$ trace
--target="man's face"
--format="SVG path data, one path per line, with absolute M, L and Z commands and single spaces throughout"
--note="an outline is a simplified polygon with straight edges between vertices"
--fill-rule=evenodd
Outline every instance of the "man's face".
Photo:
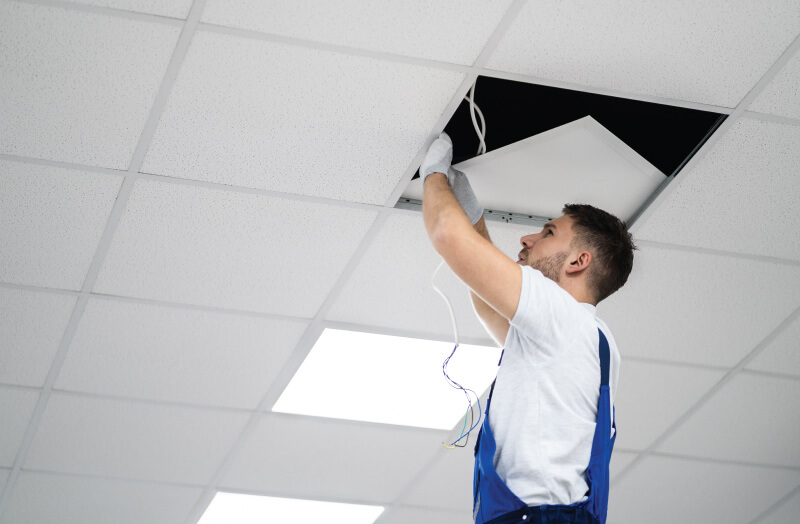
M 572 218 L 566 215 L 562 216 L 547 223 L 540 233 L 523 236 L 520 241 L 523 248 L 519 254 L 517 263 L 521 265 L 527 265 L 542 272 L 547 277 L 559 283 L 563 269 L 572 250 L 570 246 L 573 238 L 572 223 Z

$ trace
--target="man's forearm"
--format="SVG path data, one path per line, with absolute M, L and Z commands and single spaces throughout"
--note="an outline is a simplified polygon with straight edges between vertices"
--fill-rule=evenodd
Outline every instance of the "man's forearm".
M 471 300 L 479 316 L 483 318 L 484 313 L 496 313 L 492 307 L 490 306 L 477 295 L 474 292 L 470 291 Z M 474 225 L 474 229 L 483 237 L 491 243 L 491 239 L 483 217 L 481 217 Z

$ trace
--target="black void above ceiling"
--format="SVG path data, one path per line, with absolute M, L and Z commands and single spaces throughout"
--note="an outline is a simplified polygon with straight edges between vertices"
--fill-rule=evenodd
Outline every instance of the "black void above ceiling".
M 489 77 L 479 76 L 476 86 L 475 100 L 486 121 L 485 143 L 488 152 L 588 116 L 593 118 L 657 168 L 668 177 L 675 175 L 724 120 L 727 115 L 711 112 L 627 99 Z M 479 141 L 470 116 L 469 103 L 464 99 L 445 128 L 454 145 L 454 164 L 476 157 Z

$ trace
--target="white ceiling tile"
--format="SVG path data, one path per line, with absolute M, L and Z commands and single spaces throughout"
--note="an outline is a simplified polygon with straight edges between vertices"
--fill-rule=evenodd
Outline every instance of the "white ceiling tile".
M 800 214 L 796 210 L 800 195 L 800 127 L 744 118 L 737 121 L 691 172 L 681 174 L 674 188 L 646 221 L 636 225 L 633 231 L 637 238 L 698 247 L 800 260 Z
M 746 367 L 748 369 L 787 374 L 792 374 L 800 376 L 800 319 L 796 319 L 781 333 L 766 346 Z
M 614 448 L 609 466 L 609 473 L 611 482 L 613 483 L 616 477 L 629 466 L 638 455 L 638 453 L 628 452 L 620 450 L 618 445 L 615 442 L 615 448 Z
M 0 251 L 0 281 L 57 288 L 79 290 L 84 281 L 122 183 L 122 177 L 0 160 L 0 244 L 6 247 Z
M 741 373 L 723 387 L 694 413 L 659 447 L 658 451 L 708 458 L 800 467 L 800 403 L 800 380 L 769 377 Z
M 23 290 L 0 288 L 0 368 L 0 383 L 42 387 L 44 383 L 77 300 L 76 297 Z
M 527 3 L 490 59 L 489 68 L 526 74 L 544 78 L 616 90 L 729 107 L 735 107 L 796 37 L 800 14 L 800 4 L 793 0 L 778 0 L 767 5 L 746 0 L 717 0 L 708 2 L 676 3 L 624 1 L 615 3 L 583 1 L 542 0 Z
M 371 504 L 391 503 L 426 464 L 441 445 L 447 433 L 433 430 L 413 430 L 389 425 L 343 423 L 338 421 L 308 417 L 271 415 L 263 416 L 235 456 L 220 485 L 220 490 L 241 489 L 267 491 L 274 495 L 323 500 L 356 500 Z
M 798 515 L 800 515 L 800 493 L 797 493 L 787 501 L 780 506 L 773 512 L 763 519 L 758 521 L 758 524 L 783 524 L 790 523 L 796 520 Z
M 0 27 L 0 115 L 0 152 L 88 165 L 127 169 L 179 36 L 180 27 L 17 2 L 6 2 L 1 6 Z
M 55 388 L 102 394 L 229 407 L 255 409 L 305 330 L 306 323 L 274 320 L 106 300 L 93 299 L 88 303 L 56 382 Z
M 5 488 L 8 479 L 10 475 L 11 471 L 10 469 L 0 469 L 0 493 L 2 493 Z
M 756 99 L 748 109 L 752 111 L 800 119 L 800 53 L 796 52 L 794 56 L 777 74 Z
M 14 463 L 39 395 L 39 391 L 14 389 L 0 386 L 0 413 L 2 413 L 2 424 L 0 424 L 0 466 L 12 467 Z
M 186 19 L 193 0 L 69 0 L 76 3 L 86 4 L 149 14 L 153 14 L 162 16 Z
M 472 521 L 471 502 L 466 511 L 459 512 L 447 511 L 432 509 L 400 506 L 394 507 L 386 511 L 374 524 L 406 524 L 410 523 L 419 524 L 464 524 Z
M 671 524 L 677 522 L 685 524 L 704 524 L 712 522 L 723 522 L 733 524 L 748 524 L 757 516 L 788 493 L 800 480 L 800 472 L 751 466 L 734 465 L 652 456 L 646 458 L 610 489 L 608 521 L 620 524 Z
M 619 346 L 622 357 L 633 356 L 678 362 L 734 367 L 799 306 L 800 298 L 800 267 L 731 257 L 642 245 L 636 253 L 633 270 L 626 285 L 618 292 L 599 304 L 598 315 L 608 323 Z
M 122 478 L 197 484 L 207 484 L 248 420 L 248 413 L 168 406 L 83 397 L 62 393 L 52 393 L 24 465 L 25 469 L 33 469 Z
M 439 452 L 441 456 L 433 466 L 426 472 L 424 477 L 413 484 L 403 499 L 403 503 L 415 506 L 422 506 L 459 511 L 468 511 L 472 509 L 473 493 L 474 444 L 479 428 L 475 429 L 466 447 L 462 448 L 450 449 L 441 448 Z
M 614 400 L 618 434 L 615 445 L 627 449 L 645 449 L 718 382 L 724 376 L 724 372 L 680 366 L 652 364 L 622 359 L 618 391 Z M 680 388 L 675 388 L 675 384 L 681 384 Z
M 465 76 L 460 73 L 232 36 L 198 30 L 182 66 L 142 168 L 144 172 L 292 193 L 383 205 L 400 181 Z
M 421 0 L 376 3 L 363 0 L 345 0 L 322 2 L 305 0 L 288 3 L 277 0 L 210 0 L 204 11 L 202 21 L 210 23 L 326 43 L 354 47 L 469 65 L 473 64 L 510 4 L 511 0 L 493 2 L 448 0 L 432 3 Z M 459 36 L 443 38 L 442 35 Z
M 168 183 L 140 180 L 135 184 L 93 290 L 100 293 L 308 317 L 313 317 L 377 215 L 372 211 Z
M 452 340 L 453 334 L 452 324 L 446 304 L 431 286 L 431 277 L 441 260 L 428 240 L 421 213 L 399 213 L 392 213 L 360 262 L 328 315 L 327 319 L 417 332 L 438 334 Z M 466 286 L 445 265 L 435 280 L 453 305 L 461 337 L 472 337 L 491 343 L 490 338 L 478 320 L 471 304 Z M 516 227 L 504 226 L 489 221 L 488 226 L 494 244 L 515 260 L 520 247 L 519 238 L 526 233 Z
M 45 474 L 22 471 L 0 520 L 2 524 L 34 523 L 39 524 L 76 524 L 99 523 L 130 524 L 171 524 L 183 521 L 201 494 L 203 490 L 173 486 Z

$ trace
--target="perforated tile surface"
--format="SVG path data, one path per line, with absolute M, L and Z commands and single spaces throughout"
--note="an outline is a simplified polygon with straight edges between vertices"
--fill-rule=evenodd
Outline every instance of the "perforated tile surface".
M 5 2 L 0 8 L 0 71 L 0 122 L 0 152 L 88 165 L 127 169 L 180 32 L 180 27 L 16 2 Z
M 429 134 L 429 130 L 449 102 L 464 76 L 460 73 L 257 40 L 200 31 L 195 35 L 142 168 L 148 173 L 359 202 L 384 204 Z

